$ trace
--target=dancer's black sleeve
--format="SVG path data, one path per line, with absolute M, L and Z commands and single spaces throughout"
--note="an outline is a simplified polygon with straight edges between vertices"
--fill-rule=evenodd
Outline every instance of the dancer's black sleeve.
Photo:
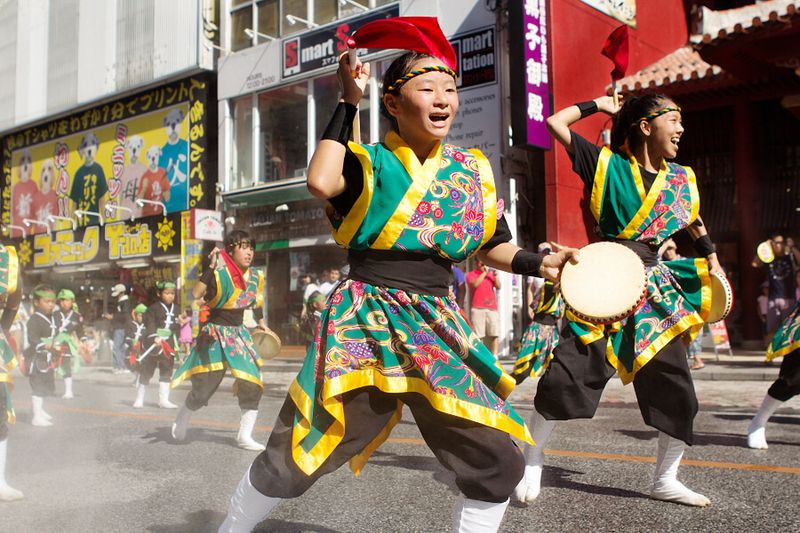
M 571 137 L 573 153 L 569 155 L 573 165 L 573 170 L 581 179 L 587 188 L 591 189 L 593 185 L 594 177 L 599 159 L 601 148 L 593 144 L 583 137 L 571 130 Z

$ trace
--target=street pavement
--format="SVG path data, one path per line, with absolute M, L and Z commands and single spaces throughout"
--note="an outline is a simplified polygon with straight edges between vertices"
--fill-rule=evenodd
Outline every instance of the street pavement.
M 647 496 L 654 463 L 656 432 L 642 423 L 631 387 L 611 379 L 595 419 L 559 423 L 550 442 L 541 497 L 531 506 L 510 505 L 501 528 L 502 532 L 603 531 L 691 531 L 800 532 L 796 502 L 800 489 L 800 399 L 792 400 L 779 410 L 766 427 L 770 450 L 756 451 L 745 447 L 745 427 L 779 369 L 751 355 L 721 356 L 719 363 L 706 354 L 707 367 L 693 373 L 702 410 L 695 421 L 696 443 L 686 453 L 678 478 L 713 501 L 707 510 L 650 500 Z M 30 426 L 30 391 L 26 380 L 17 374 L 13 396 L 18 418 L 10 433 L 8 480 L 27 495 L 24 501 L 0 504 L 0 532 L 212 532 L 222 521 L 230 494 L 256 454 L 235 448 L 239 411 L 227 377 L 208 407 L 200 411 L 193 420 L 186 443 L 172 443 L 168 431 L 176 410 L 158 409 L 156 386 L 150 386 L 144 410 L 131 409 L 135 393 L 130 375 L 113 375 L 107 366 L 84 367 L 75 380 L 76 399 L 47 398 L 45 406 L 56 422 L 50 429 Z M 451 473 L 442 468 L 425 446 L 409 412 L 357 479 L 346 467 L 323 478 L 301 498 L 281 503 L 257 531 L 298 532 L 449 532 L 452 507 L 458 492 Z M 255 436 L 265 442 L 289 384 L 301 365 L 297 357 L 271 360 L 264 370 L 266 386 Z M 526 380 L 510 398 L 526 419 L 530 414 L 537 380 Z M 172 393 L 175 403 L 182 401 L 189 389 L 185 385 Z

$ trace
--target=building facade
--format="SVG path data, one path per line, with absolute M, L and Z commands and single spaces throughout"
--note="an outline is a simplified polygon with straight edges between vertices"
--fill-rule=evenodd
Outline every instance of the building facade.
M 3 172 L 2 217 L 4 239 L 17 245 L 27 288 L 41 282 L 75 291 L 84 314 L 94 319 L 107 309 L 110 286 L 125 283 L 139 301 L 151 302 L 155 280 L 196 279 L 201 247 L 192 230 L 193 210 L 214 206 L 217 159 L 216 79 L 211 44 L 215 27 L 213 2 L 178 0 L 173 2 L 65 0 L 5 1 L 0 12 L 4 49 L 0 69 L 10 81 L 0 104 L 0 142 Z

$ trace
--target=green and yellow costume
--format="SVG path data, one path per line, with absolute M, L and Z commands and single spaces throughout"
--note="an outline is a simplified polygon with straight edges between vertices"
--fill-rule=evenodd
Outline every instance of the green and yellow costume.
M 260 371 L 262 360 L 254 349 L 251 334 L 243 324 L 237 326 L 216 324 L 211 320 L 203 325 L 190 354 L 175 372 L 172 381 L 173 388 L 192 375 L 222 370 L 228 367 L 235 378 L 251 382 L 263 388 Z M 216 290 L 211 300 L 207 302 L 211 309 L 224 310 L 239 310 L 262 307 L 265 280 L 262 272 L 250 267 L 243 275 L 244 289 L 237 287 L 227 265 L 220 257 L 210 282 L 214 284 Z
M 545 280 L 535 303 L 534 318 L 522 337 L 520 349 L 512 374 L 516 381 L 520 383 L 529 376 L 534 377 L 538 376 L 547 368 L 559 339 L 558 328 L 558 320 L 563 316 L 564 304 L 561 295 L 550 280 Z
M 567 310 L 569 326 L 585 345 L 606 337 L 606 358 L 616 369 L 624 383 L 631 382 L 636 373 L 673 339 L 684 334 L 693 339 L 702 327 L 710 309 L 711 293 L 707 259 L 684 258 L 647 267 L 647 281 L 646 298 L 630 317 L 610 325 L 593 325 L 581 320 Z M 634 156 L 627 158 L 606 148 L 601 149 L 591 192 L 590 207 L 601 236 L 608 240 L 629 240 L 656 246 L 694 221 L 699 213 L 699 198 L 695 175 L 691 168 L 664 161 L 649 191 L 645 190 L 639 166 Z
M 11 399 L 11 390 L 13 386 L 13 378 L 10 372 L 19 364 L 2 328 L 0 328 L 0 394 L 4 395 L 7 421 L 12 424 L 16 421 Z M 0 298 L 6 299 L 18 290 L 19 270 L 19 263 L 16 251 L 13 247 L 0 245 Z
M 314 343 L 310 346 L 303 367 L 288 391 L 296 407 L 292 435 L 292 453 L 297 466 L 308 475 L 316 471 L 340 443 L 345 433 L 343 394 L 366 387 L 374 387 L 389 394 L 416 393 L 427 399 L 432 409 L 496 429 L 530 442 L 531 438 L 523 420 L 505 400 L 516 384 L 472 331 L 454 300 L 348 279 L 331 294 Z M 414 253 L 458 263 L 477 252 L 494 234 L 497 221 L 495 189 L 490 164 L 480 152 L 438 143 L 423 163 L 397 134 L 390 132 L 383 143 L 372 145 L 348 144 L 360 163 L 364 185 L 352 208 L 343 217 L 333 210 L 329 213 L 336 242 L 358 253 L 369 250 Z M 388 436 L 401 415 L 403 405 L 398 398 L 395 414 L 377 437 L 349 463 L 357 474 L 372 453 Z
M 769 361 L 795 353 L 800 347 L 800 300 L 790 314 L 782 323 L 774 335 L 767 351 L 766 358 Z

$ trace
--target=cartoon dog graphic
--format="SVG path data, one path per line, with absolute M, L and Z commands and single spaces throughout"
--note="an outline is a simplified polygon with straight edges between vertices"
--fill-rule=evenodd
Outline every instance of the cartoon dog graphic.
M 23 149 L 19 157 L 16 168 L 17 179 L 12 186 L 11 199 L 11 218 L 12 224 L 22 226 L 24 218 L 35 218 L 35 202 L 38 192 L 38 188 L 35 182 L 31 178 L 33 170 L 31 154 L 28 149 Z M 22 234 L 12 230 L 10 237 L 20 237 Z M 32 227 L 30 231 L 42 231 L 41 229 Z
M 83 164 L 74 174 L 69 195 L 73 210 L 78 209 L 86 211 L 102 212 L 107 200 L 108 186 L 103 168 L 95 160 L 100 144 L 97 136 L 93 133 L 88 133 L 82 139 L 77 150 L 83 159 Z M 78 222 L 83 225 L 91 221 L 95 222 L 98 220 L 87 217 L 81 217 Z
M 165 169 L 159 166 L 160 159 L 163 155 L 160 147 L 153 145 L 147 150 L 147 159 L 149 164 L 146 170 L 141 177 L 141 185 L 137 197 L 153 201 L 160 201 L 166 204 L 169 200 L 172 193 Z M 159 206 L 150 204 L 146 204 L 142 209 L 142 216 L 151 216 L 162 213 Z
M 170 200 L 166 203 L 169 212 L 187 209 L 188 199 L 188 156 L 189 146 L 187 140 L 181 138 L 181 130 L 185 115 L 182 109 L 171 109 L 164 118 L 163 123 L 167 136 L 167 141 L 162 148 L 159 166 L 165 170 L 171 189 Z
M 56 168 L 53 160 L 48 158 L 42 164 L 42 168 L 40 174 L 40 190 L 35 200 L 35 211 L 37 219 L 45 221 L 52 215 L 59 215 L 58 198 L 55 188 L 57 176 L 56 172 Z
M 120 177 L 120 187 L 119 202 L 120 206 L 125 207 L 132 210 L 134 218 L 142 215 L 142 209 L 135 204 L 138 192 L 141 187 L 141 178 L 148 169 L 140 160 L 144 147 L 144 141 L 142 137 L 138 135 L 133 135 L 128 138 L 126 142 L 126 146 L 128 158 L 128 165 L 126 165 Z M 120 212 L 119 216 L 123 218 L 130 215 L 126 212 Z

